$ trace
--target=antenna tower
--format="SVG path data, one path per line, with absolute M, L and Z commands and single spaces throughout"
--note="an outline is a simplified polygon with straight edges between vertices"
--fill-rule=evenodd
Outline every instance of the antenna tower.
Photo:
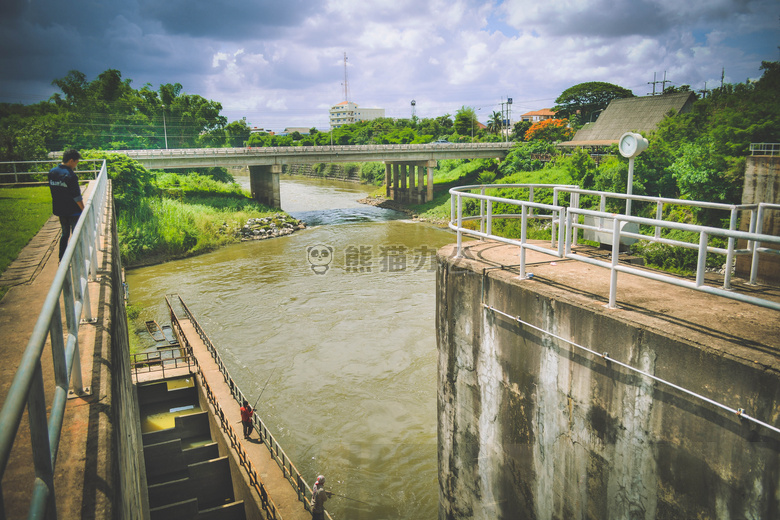
M 345 51 L 344 54 L 344 100 L 349 103 L 348 75 L 347 74 L 347 56 Z

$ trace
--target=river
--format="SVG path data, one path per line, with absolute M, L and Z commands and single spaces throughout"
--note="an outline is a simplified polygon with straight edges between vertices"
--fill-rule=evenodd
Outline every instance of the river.
M 131 303 L 145 307 L 135 327 L 152 318 L 168 323 L 164 294 L 179 293 L 217 346 L 234 379 L 248 396 L 257 398 L 265 382 L 270 381 L 256 409 L 311 486 L 318 473 L 327 476 L 326 488 L 348 498 L 332 497 L 325 506 L 335 519 L 432 519 L 438 517 L 435 304 L 435 263 L 431 257 L 439 247 L 454 241 L 454 234 L 430 225 L 407 220 L 403 213 L 357 204 L 372 188 L 344 182 L 283 177 L 281 184 L 282 209 L 307 223 L 307 229 L 282 238 L 236 244 L 202 256 L 127 271 Z

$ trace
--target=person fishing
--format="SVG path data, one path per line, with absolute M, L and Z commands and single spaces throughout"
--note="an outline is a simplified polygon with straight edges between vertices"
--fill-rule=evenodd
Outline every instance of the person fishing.
M 324 490 L 325 477 L 323 475 L 319 475 L 316 480 L 312 489 L 311 510 L 313 520 L 325 520 L 324 512 L 325 514 L 324 504 L 333 493 Z
M 247 400 L 243 400 L 243 406 L 240 408 L 241 420 L 243 428 L 244 439 L 249 439 L 253 428 L 251 419 L 254 412 L 253 408 L 249 404 Z
M 271 372 L 253 407 L 249 405 L 248 401 L 244 398 L 243 405 L 240 409 L 241 415 L 241 420 L 243 427 L 244 439 L 249 439 L 253 430 L 252 417 L 254 410 L 263 394 L 275 370 L 275 367 Z

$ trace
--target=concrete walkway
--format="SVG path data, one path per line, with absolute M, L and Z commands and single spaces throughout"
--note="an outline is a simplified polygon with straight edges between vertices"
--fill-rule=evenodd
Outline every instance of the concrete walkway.
M 110 286 L 107 277 L 88 284 L 92 315 L 99 318 L 97 323 L 81 325 L 79 332 L 79 340 L 83 385 L 91 389 L 91 394 L 67 400 L 55 471 L 55 488 L 58 518 L 111 518 L 116 490 L 111 457 L 112 428 L 109 410 L 111 400 L 110 339 L 107 335 L 105 321 L 109 315 Z M 59 220 L 51 218 L 5 272 L 0 283 L 11 287 L 0 302 L 0 358 L 4 361 L 0 367 L 0 404 L 4 402 L 58 268 L 57 250 L 60 232 Z M 2 482 L 3 499 L 7 518 L 26 518 L 35 477 L 29 439 L 29 422 L 25 413 L 20 423 L 16 440 Z M 49 411 L 55 386 L 50 344 L 47 340 L 41 360 L 47 406 Z M 110 269 L 111 242 L 109 233 L 98 255 L 98 269 L 105 272 Z
M 298 500 L 298 496 L 275 461 L 271 457 L 268 448 L 258 439 L 256 431 L 249 440 L 243 438 L 239 406 L 235 401 L 218 366 L 190 320 L 180 318 L 179 322 L 183 332 L 192 348 L 193 354 L 198 361 L 201 373 L 211 389 L 228 422 L 232 426 L 238 440 L 258 474 L 282 518 L 286 520 L 311 520 L 311 514 L 304 509 L 304 504 Z M 260 497 L 253 492 L 255 500 L 260 504 Z M 210 404 L 212 417 L 216 414 Z M 246 473 L 242 471 L 246 480 Z

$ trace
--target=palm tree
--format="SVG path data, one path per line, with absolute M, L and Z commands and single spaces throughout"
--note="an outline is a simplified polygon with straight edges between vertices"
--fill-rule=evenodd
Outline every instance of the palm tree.
M 503 120 L 501 112 L 494 111 L 490 117 L 488 123 L 487 128 L 489 132 L 497 134 L 500 132 L 503 127 Z

